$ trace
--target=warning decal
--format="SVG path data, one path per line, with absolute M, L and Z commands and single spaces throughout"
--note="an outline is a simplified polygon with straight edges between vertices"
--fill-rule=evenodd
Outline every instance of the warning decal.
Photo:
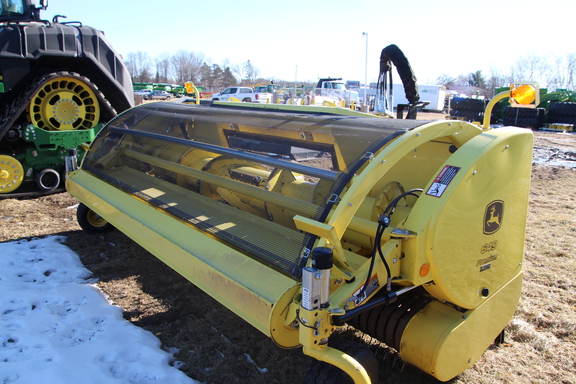
M 354 301 L 356 306 L 360 305 L 363 301 L 379 287 L 379 282 L 377 274 L 374 274 L 371 278 L 365 290 L 362 295 L 363 296 L 358 296 L 362 290 L 364 286 L 360 288 L 355 292 L 354 293 L 355 301 Z
M 426 195 L 437 197 L 441 197 L 448 186 L 454 178 L 461 168 L 453 166 L 446 165 L 436 178 L 426 193 Z

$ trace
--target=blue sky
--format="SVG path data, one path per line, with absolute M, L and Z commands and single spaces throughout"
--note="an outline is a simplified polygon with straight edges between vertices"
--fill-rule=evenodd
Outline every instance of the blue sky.
M 570 36 L 574 29 L 576 6 L 575 0 L 478 1 L 454 0 L 403 1 L 393 0 L 271 1 L 249 0 L 240 1 L 218 0 L 160 1 L 138 0 L 49 0 L 49 7 L 41 15 L 50 20 L 54 14 L 65 14 L 69 21 L 77 20 L 104 31 L 118 52 L 125 55 L 131 52 L 143 51 L 155 56 L 165 52 L 171 55 L 180 49 L 203 53 L 208 63 L 220 63 L 227 58 L 231 63 L 242 63 L 248 60 L 258 67 L 262 77 L 303 81 L 329 76 L 364 81 L 366 55 L 368 51 L 368 81 L 376 81 L 378 74 L 381 49 L 390 44 L 398 45 L 412 65 L 420 83 L 433 83 L 442 73 L 454 76 L 482 70 L 485 74 L 493 67 L 502 74 L 509 73 L 512 65 L 521 57 L 530 54 L 545 56 L 564 56 L 568 53 L 576 53 L 576 46 Z M 366 44 L 362 32 L 368 32 L 368 50 Z

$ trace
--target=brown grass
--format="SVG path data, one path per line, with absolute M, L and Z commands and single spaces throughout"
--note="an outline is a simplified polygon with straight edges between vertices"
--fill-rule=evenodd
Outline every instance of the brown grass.
M 126 319 L 152 332 L 161 339 L 164 348 L 178 348 L 176 358 L 184 364 L 182 370 L 191 377 L 204 383 L 300 383 L 311 361 L 298 350 L 281 350 L 273 342 L 160 262 L 118 231 L 102 235 L 85 235 L 75 222 L 75 209 L 71 209 L 77 202 L 65 193 L 34 199 L 22 200 L 8 199 L 0 201 L 0 242 L 45 235 L 65 235 L 67 243 L 99 280 L 99 285 L 115 304 L 124 308 Z M 524 268 L 525 274 L 523 294 L 516 314 L 509 326 L 505 345 L 491 347 L 473 367 L 450 382 L 457 383 L 576 383 L 576 215 L 576 170 L 534 166 Z M 403 365 L 394 352 L 381 347 L 375 352 L 382 358 L 380 383 L 436 383 L 413 367 Z M 256 365 L 249 362 L 246 353 L 252 358 Z M 263 374 L 257 367 L 268 369 Z

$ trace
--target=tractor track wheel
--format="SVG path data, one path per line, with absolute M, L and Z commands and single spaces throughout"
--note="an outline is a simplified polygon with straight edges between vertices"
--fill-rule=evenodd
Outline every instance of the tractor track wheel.
M 352 357 L 365 368 L 370 378 L 372 383 L 378 383 L 379 373 L 378 361 L 370 349 L 365 345 L 350 339 L 339 338 L 330 341 L 329 346 L 344 352 Z M 354 384 L 352 379 L 343 371 L 335 366 L 318 360 L 313 360 L 303 382 L 305 384 Z
M 112 231 L 115 228 L 103 218 L 84 204 L 80 203 L 77 209 L 77 219 L 78 223 L 82 229 L 86 232 L 91 233 L 104 233 Z
M 0 154 L 0 194 L 10 193 L 19 188 L 22 183 L 24 179 L 24 172 L 22 164 L 15 158 L 9 155 Z
M 33 94 L 28 109 L 28 117 L 30 122 L 37 127 L 50 131 L 64 131 L 82 129 L 90 129 L 99 123 L 101 110 L 97 94 L 97 88 L 86 78 L 75 73 L 59 72 L 48 75 L 42 87 Z

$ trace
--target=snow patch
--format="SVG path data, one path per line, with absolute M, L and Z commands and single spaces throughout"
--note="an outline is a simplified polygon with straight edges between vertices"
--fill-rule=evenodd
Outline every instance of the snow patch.
M 0 348 L 0 383 L 20 383 L 73 384 L 80 383 L 191 384 L 196 382 L 169 364 L 173 354 L 161 350 L 160 342 L 154 335 L 123 320 L 121 307 L 111 306 L 104 294 L 86 280 L 91 274 L 82 264 L 77 255 L 61 243 L 64 237 L 53 236 L 48 238 L 0 243 Z

